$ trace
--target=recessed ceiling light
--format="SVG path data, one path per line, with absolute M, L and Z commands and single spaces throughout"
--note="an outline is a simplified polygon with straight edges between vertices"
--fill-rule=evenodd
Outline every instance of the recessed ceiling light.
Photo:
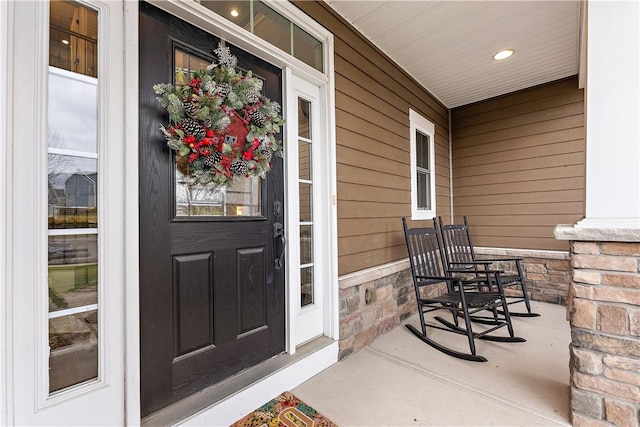
M 512 49 L 507 49 L 500 51 L 493 55 L 493 59 L 496 60 L 503 60 L 508 58 L 514 54 L 514 50 Z
M 62 39 L 61 42 L 66 45 L 69 45 L 69 41 L 65 39 Z
M 232 9 L 230 13 L 232 17 L 238 17 L 239 15 L 238 11 L 236 9 Z

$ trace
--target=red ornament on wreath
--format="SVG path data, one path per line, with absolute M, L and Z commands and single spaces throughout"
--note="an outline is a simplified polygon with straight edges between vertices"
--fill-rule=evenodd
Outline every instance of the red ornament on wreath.
M 243 147 L 246 142 L 246 138 L 249 132 L 249 128 L 235 110 L 232 110 L 230 117 L 230 123 L 226 128 L 223 135 L 225 143 L 231 146 L 239 147 Z

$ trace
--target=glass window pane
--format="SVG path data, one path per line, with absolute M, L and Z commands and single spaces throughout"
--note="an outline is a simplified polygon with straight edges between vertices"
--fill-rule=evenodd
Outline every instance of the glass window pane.
M 49 62 L 51 66 L 96 78 L 98 69 L 97 56 L 98 13 L 72 1 L 51 1 L 50 6 L 50 27 Z
M 301 308 L 314 303 L 314 292 L 313 271 L 313 267 L 307 267 L 301 269 L 300 273 L 301 277 L 300 289 L 301 295 L 300 294 Z
M 431 208 L 430 185 L 430 175 L 426 173 L 418 171 L 417 176 L 417 197 L 418 195 L 417 205 L 418 209 L 425 209 L 430 210 Z
M 48 169 L 48 225 L 50 229 L 97 228 L 97 206 L 98 184 L 97 163 L 96 159 L 54 154 L 49 154 Z
M 89 235 L 49 236 L 48 257 L 49 262 L 48 273 L 49 299 L 49 313 L 88 305 L 97 304 L 97 283 L 98 279 L 97 256 L 97 234 Z
M 416 132 L 416 158 L 417 166 L 424 169 L 428 170 L 430 165 L 429 158 L 429 151 L 430 147 L 429 140 L 429 136 L 425 135 L 420 132 Z
M 98 318 L 96 310 L 49 319 L 49 344 L 50 348 L 49 369 L 49 391 L 53 392 L 96 378 L 98 374 Z
M 321 72 L 323 71 L 323 54 L 322 56 L 323 48 L 321 42 L 294 24 L 293 27 L 293 55 L 297 58 Z
M 205 186 L 188 184 L 185 180 L 184 175 L 177 169 L 176 174 L 176 217 L 213 216 L 235 217 L 240 216 L 258 216 L 262 214 L 261 193 L 262 179 L 254 177 L 239 180 L 227 188 L 222 188 L 211 183 Z
M 254 4 L 254 22 L 253 33 L 259 37 L 288 53 L 291 53 L 290 22 L 285 18 L 261 2 L 257 1 Z
M 312 185 L 307 183 L 299 183 L 300 211 L 300 222 L 308 222 L 313 221 L 312 208 Z
M 97 79 L 88 77 L 51 67 L 49 74 L 49 97 L 48 112 L 49 116 L 48 133 L 48 147 L 57 148 L 95 153 L 97 149 Z
M 200 0 L 200 4 L 246 30 L 251 31 L 250 24 L 250 1 L 248 0 L 227 1 L 221 0 Z
M 313 263 L 313 227 L 310 225 L 300 225 L 300 261 L 301 265 Z
M 188 53 L 178 48 L 176 48 L 174 52 L 174 63 L 175 71 L 174 82 L 177 86 L 187 83 L 182 80 L 182 75 L 192 77 L 194 71 L 205 69 L 211 63 L 210 61 Z M 181 70 L 183 74 L 179 72 Z
M 312 147 L 310 143 L 305 141 L 299 141 L 299 179 L 306 180 L 311 180 L 312 174 L 312 154 L 311 149 Z
M 311 123 L 310 114 L 310 102 L 299 98 L 298 101 L 298 133 L 299 137 L 303 138 L 312 139 L 311 130 L 310 121 Z

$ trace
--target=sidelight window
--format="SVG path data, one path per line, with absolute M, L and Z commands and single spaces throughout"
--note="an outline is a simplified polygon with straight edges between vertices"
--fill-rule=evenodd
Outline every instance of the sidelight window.
M 98 344 L 100 299 L 98 289 L 100 285 L 98 278 L 99 226 L 98 207 L 100 200 L 98 161 L 98 76 L 97 48 L 98 12 L 73 1 L 51 1 L 50 6 L 50 23 L 48 97 L 48 284 L 49 306 L 48 310 L 49 338 L 49 394 L 98 378 Z
M 314 303 L 315 286 L 314 280 L 313 231 L 314 227 L 313 208 L 313 194 L 312 145 L 313 141 L 311 117 L 311 103 L 303 98 L 298 98 L 298 157 L 299 171 L 298 184 L 299 188 L 300 248 L 300 306 L 304 307 Z

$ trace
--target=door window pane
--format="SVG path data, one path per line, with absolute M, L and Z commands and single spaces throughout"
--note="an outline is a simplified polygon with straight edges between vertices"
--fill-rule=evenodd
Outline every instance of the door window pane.
M 187 163 L 178 161 L 175 164 L 175 217 L 201 217 L 206 216 L 225 217 L 258 216 L 262 215 L 262 179 L 254 177 L 240 179 L 228 187 L 221 187 L 213 183 L 205 185 L 191 183 L 188 177 L 190 172 Z M 174 85 L 182 84 L 178 80 L 179 76 L 186 75 L 205 68 L 211 63 L 204 59 L 176 47 L 174 54 L 176 73 L 174 77 Z
M 178 170 L 176 174 L 176 217 L 218 216 L 227 217 L 252 216 L 260 216 L 262 211 L 261 196 L 262 179 L 256 177 L 246 178 L 238 181 L 226 188 L 221 188 L 212 183 L 204 186 L 191 184 L 185 181 L 183 174 Z
M 51 1 L 50 6 L 50 29 L 48 123 L 48 231 L 49 360 L 49 392 L 53 393 L 98 377 L 98 324 L 99 302 L 98 212 L 98 102 L 97 55 L 98 13 L 78 3 L 70 1 Z

